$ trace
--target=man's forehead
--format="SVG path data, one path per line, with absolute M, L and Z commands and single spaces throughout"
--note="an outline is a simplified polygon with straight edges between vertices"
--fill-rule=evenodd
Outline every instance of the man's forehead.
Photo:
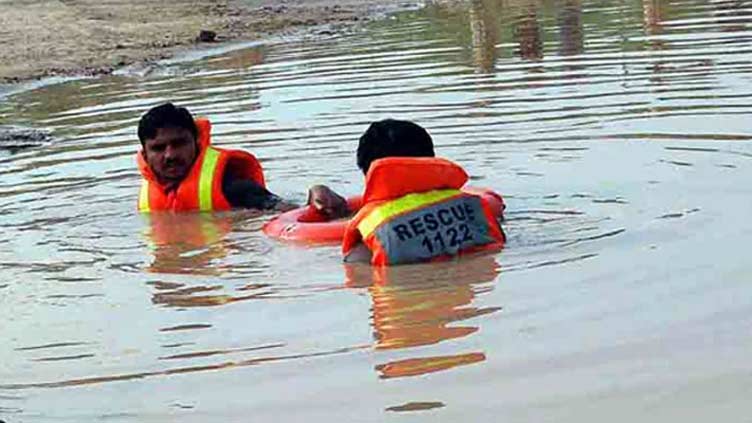
M 157 129 L 155 136 L 147 141 L 164 142 L 170 141 L 175 139 L 194 138 L 189 130 L 185 128 L 175 127 L 163 127 Z

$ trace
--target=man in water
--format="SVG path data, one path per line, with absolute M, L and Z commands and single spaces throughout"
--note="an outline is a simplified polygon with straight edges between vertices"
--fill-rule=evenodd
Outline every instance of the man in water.
M 167 103 L 151 109 L 141 117 L 138 127 L 138 136 L 143 149 L 137 154 L 138 166 L 143 178 L 138 204 L 139 212 L 169 211 L 220 211 L 235 208 L 246 208 L 262 210 L 285 210 L 295 206 L 267 190 L 261 165 L 252 154 L 239 150 L 231 150 L 213 147 L 210 138 L 211 123 L 205 118 L 194 119 L 188 109 Z M 326 187 L 318 185 L 309 189 L 309 202 L 327 215 L 340 214 L 346 201 Z
M 357 151 L 357 164 L 366 176 L 363 205 L 346 227 L 342 248 L 345 261 L 367 261 L 378 266 L 428 261 L 487 250 L 498 250 L 504 245 L 505 236 L 487 200 L 479 196 L 460 190 L 468 180 L 468 174 L 458 165 L 448 160 L 435 157 L 432 139 L 426 130 L 413 122 L 388 119 L 372 123 L 360 139 Z M 336 215 L 340 209 L 329 211 Z

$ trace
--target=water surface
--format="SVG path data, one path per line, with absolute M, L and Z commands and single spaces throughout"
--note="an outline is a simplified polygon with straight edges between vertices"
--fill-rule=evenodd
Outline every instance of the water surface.
M 0 124 L 30 124 L 51 130 L 58 141 L 39 148 L 0 155 L 0 308 L 3 312 L 0 354 L 0 418 L 7 421 L 325 421 L 437 420 L 442 421 L 633 421 L 735 421 L 750 412 L 752 297 L 748 286 L 752 163 L 750 112 L 752 53 L 752 5 L 744 1 L 478 1 L 399 14 L 355 32 L 332 37 L 270 43 L 186 63 L 173 63 L 143 73 L 68 82 L 13 95 L 0 102 Z M 346 194 L 359 193 L 363 181 L 353 162 L 357 139 L 371 121 L 388 117 L 414 120 L 430 130 L 439 154 L 461 163 L 472 176 L 472 184 L 500 190 L 507 198 L 507 248 L 497 255 L 429 266 L 405 266 L 380 272 L 363 266 L 344 267 L 336 247 L 305 249 L 272 242 L 258 231 L 268 217 L 242 211 L 218 215 L 140 216 L 134 212 L 139 179 L 135 166 L 135 125 L 145 109 L 169 99 L 213 120 L 215 145 L 250 150 L 263 162 L 271 190 L 301 202 L 309 185 L 323 182 Z

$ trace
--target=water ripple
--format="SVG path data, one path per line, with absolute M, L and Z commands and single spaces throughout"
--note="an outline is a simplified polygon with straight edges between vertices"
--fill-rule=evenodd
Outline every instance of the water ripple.
M 745 235 L 752 134 L 748 120 L 752 63 L 752 6 L 745 1 L 659 0 L 608 2 L 589 0 L 436 2 L 334 38 L 272 42 L 189 62 L 168 61 L 149 71 L 62 83 L 6 96 L 0 104 L 0 124 L 32 125 L 50 131 L 53 141 L 35 148 L 0 152 L 0 258 L 4 338 L 9 342 L 2 390 L 61 388 L 229 370 L 269 363 L 287 363 L 292 367 L 270 366 L 318 386 L 323 371 L 332 371 L 331 382 L 370 398 L 374 383 L 421 383 L 424 374 L 436 387 L 541 349 L 517 336 L 519 327 L 540 325 L 573 332 L 599 319 L 598 302 L 576 297 L 566 312 L 529 302 L 571 298 L 578 290 L 561 290 L 557 283 L 608 278 L 615 292 L 598 291 L 614 310 L 642 298 L 687 298 L 659 291 L 672 283 L 667 268 L 687 259 L 681 283 L 703 293 L 691 305 L 692 312 L 746 296 L 732 295 L 707 302 L 700 282 L 719 279 L 727 290 L 745 269 L 733 260 Z M 215 145 L 249 150 L 262 160 L 270 190 L 302 204 L 309 184 L 326 183 L 349 195 L 361 191 L 363 179 L 354 157 L 360 135 L 372 121 L 389 117 L 414 120 L 429 129 L 439 154 L 463 164 L 475 185 L 494 188 L 505 195 L 507 247 L 502 254 L 471 261 L 385 270 L 342 267 L 338 248 L 301 249 L 269 241 L 259 231 L 267 216 L 244 212 L 146 217 L 135 214 L 139 178 L 134 158 L 139 148 L 135 127 L 143 111 L 169 99 L 211 119 Z M 392 411 L 452 410 L 455 400 L 413 397 L 392 398 L 372 409 Z M 652 333 L 661 329 L 643 322 L 664 317 L 669 306 L 640 303 L 640 314 L 628 309 L 609 334 L 629 326 Z M 153 415 L 98 409 L 97 401 L 62 390 L 67 401 L 111 418 L 154 419 Z M 193 407 L 193 398 L 176 398 L 166 390 L 144 399 L 174 410 Z M 253 394 L 258 380 L 234 376 L 219 382 Z M 545 346 L 553 351 L 567 343 L 548 331 Z M 554 316 L 541 324 L 530 314 L 539 308 Z M 4 413 L 28 413 L 29 408 L 0 408 Z M 301 364 L 320 356 L 321 369 Z M 294 351 L 267 356 L 243 357 L 286 349 Z M 626 287 L 642 283 L 638 299 Z M 363 367 L 375 377 L 360 381 Z M 347 385 L 350 375 L 364 386 Z M 566 320 L 577 312 L 588 318 Z

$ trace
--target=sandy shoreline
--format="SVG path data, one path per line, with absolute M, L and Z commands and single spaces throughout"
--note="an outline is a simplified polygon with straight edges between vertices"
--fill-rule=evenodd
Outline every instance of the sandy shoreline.
M 204 2 L 181 0 L 154 2 L 143 0 L 101 2 L 92 0 L 67 0 L 63 1 L 31 0 L 22 1 L 0 0 L 0 66 L 0 84 L 18 83 L 51 76 L 91 75 L 108 74 L 124 66 L 168 58 L 187 49 L 206 46 L 215 47 L 229 41 L 253 41 L 288 32 L 329 24 L 336 28 L 370 20 L 379 15 L 408 5 L 404 1 L 388 0 L 244 0 L 220 0 Z M 195 40 L 202 29 L 217 32 L 217 43 L 200 43 Z

